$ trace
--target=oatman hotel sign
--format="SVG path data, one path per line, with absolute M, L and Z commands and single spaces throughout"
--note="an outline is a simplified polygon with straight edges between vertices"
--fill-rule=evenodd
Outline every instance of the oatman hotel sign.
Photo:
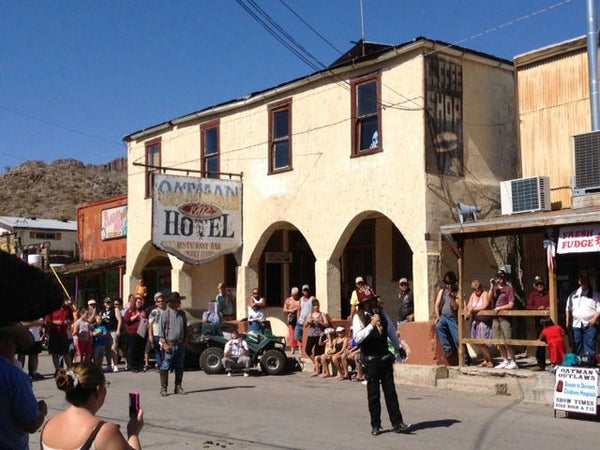
M 241 219 L 242 187 L 241 181 L 226 180 L 155 174 L 154 179 L 152 240 L 154 245 L 188 263 L 196 265 L 207 262 L 225 254 L 237 251 L 242 245 Z

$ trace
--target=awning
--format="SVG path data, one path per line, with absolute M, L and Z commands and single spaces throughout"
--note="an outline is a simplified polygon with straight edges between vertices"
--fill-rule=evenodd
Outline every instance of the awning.
M 106 270 L 120 267 L 125 265 L 126 259 L 125 257 L 114 258 L 89 261 L 83 261 L 67 264 L 59 267 L 55 267 L 55 271 L 60 275 L 65 276 L 76 276 L 102 270 Z
M 526 213 L 495 217 L 477 221 L 444 225 L 440 226 L 440 231 L 443 236 L 462 237 L 466 238 L 485 237 L 518 233 L 542 231 L 547 228 L 568 225 L 580 225 L 600 222 L 600 207 L 589 207 L 577 209 L 563 209 L 555 211 Z

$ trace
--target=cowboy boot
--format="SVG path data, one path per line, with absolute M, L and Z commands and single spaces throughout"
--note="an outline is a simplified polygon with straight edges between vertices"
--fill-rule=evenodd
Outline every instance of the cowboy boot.
M 159 371 L 161 386 L 160 395 L 164 397 L 168 395 L 167 393 L 168 383 L 168 371 L 161 371 L 163 370 Z
M 175 388 L 174 393 L 176 394 L 180 394 L 184 395 L 188 393 L 181 387 L 183 376 L 183 369 L 175 369 Z

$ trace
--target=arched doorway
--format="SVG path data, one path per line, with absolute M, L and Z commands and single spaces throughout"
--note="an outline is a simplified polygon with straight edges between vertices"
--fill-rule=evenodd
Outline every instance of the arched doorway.
M 409 281 L 413 281 L 413 253 L 408 243 L 400 231 L 388 217 L 376 212 L 371 212 L 364 215 L 352 231 L 351 225 L 346 231 L 350 234 L 341 254 L 341 317 L 347 317 L 350 312 L 350 297 L 355 285 L 355 277 L 360 276 L 380 294 L 384 300 L 390 304 L 397 294 L 397 283 L 400 278 L 406 277 Z M 395 307 L 389 305 L 387 309 L 391 314 L 395 312 Z
M 315 257 L 308 243 L 301 232 L 289 224 L 278 224 L 277 228 L 272 231 L 259 258 L 257 271 L 258 275 L 259 288 L 267 300 L 268 306 L 281 306 L 289 294 L 291 287 L 295 286 L 300 288 L 304 284 L 310 285 L 313 292 L 315 292 Z
M 142 271 L 142 277 L 146 285 L 148 294 L 147 297 L 147 306 L 153 304 L 153 299 L 156 292 L 168 293 L 171 292 L 171 264 L 168 257 L 166 256 L 158 256 L 154 258 L 147 263 Z

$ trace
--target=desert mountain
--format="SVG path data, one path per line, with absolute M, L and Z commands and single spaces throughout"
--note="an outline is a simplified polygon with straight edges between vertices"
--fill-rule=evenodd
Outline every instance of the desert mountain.
M 105 165 L 86 165 L 79 161 L 71 159 L 57 160 L 49 164 L 39 161 L 28 161 L 12 169 L 0 177 L 0 216 L 32 217 L 76 220 L 77 205 L 127 194 L 127 158 L 118 158 Z

